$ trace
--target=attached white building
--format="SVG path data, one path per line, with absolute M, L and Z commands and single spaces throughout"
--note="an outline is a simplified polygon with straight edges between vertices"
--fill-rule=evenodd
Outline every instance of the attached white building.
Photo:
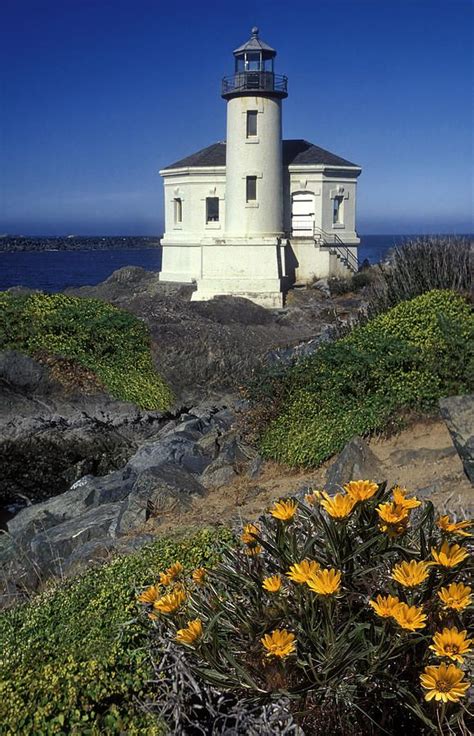
M 197 289 L 192 298 L 201 300 L 222 294 L 243 296 L 267 307 L 282 306 L 284 294 L 292 284 L 308 282 L 315 278 L 349 274 L 357 269 L 357 246 L 359 242 L 355 228 L 356 182 L 362 168 L 305 140 L 282 140 L 281 114 L 282 100 L 287 97 L 287 78 L 273 73 L 276 51 L 260 40 L 254 27 L 250 40 L 234 51 L 235 73 L 223 80 L 222 95 L 227 101 L 227 142 L 216 143 L 168 166 L 160 172 L 164 180 L 165 210 L 165 232 L 162 240 L 163 256 L 160 279 L 164 281 L 196 282 Z

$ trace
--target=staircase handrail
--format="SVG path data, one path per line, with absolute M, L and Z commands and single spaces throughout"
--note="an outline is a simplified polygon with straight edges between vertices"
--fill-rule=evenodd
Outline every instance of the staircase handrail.
M 323 238 L 324 244 L 328 246 L 334 253 L 339 255 L 342 260 L 345 261 L 350 270 L 357 274 L 358 268 L 358 259 L 342 240 L 337 233 L 328 233 L 320 228 L 313 224 L 315 234 L 317 233 Z M 333 241 L 331 244 L 331 237 Z

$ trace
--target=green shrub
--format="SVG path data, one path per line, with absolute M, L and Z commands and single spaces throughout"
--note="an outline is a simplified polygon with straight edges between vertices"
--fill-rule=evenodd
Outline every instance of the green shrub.
M 396 487 L 387 493 L 385 486 L 367 481 L 351 481 L 342 493 L 332 498 L 318 492 L 307 495 L 304 502 L 292 499 L 277 502 L 257 524 L 247 524 L 242 533 L 242 549 L 230 548 L 203 581 L 185 580 L 181 603 L 171 611 L 162 612 L 163 594 L 154 592 L 145 605 L 157 618 L 150 632 L 151 652 L 160 651 L 164 631 L 180 646 L 191 673 L 222 691 L 264 702 L 274 702 L 283 694 L 290 698 L 293 712 L 306 733 L 316 736 L 378 736 L 382 734 L 467 733 L 468 668 L 465 659 L 472 642 L 465 630 L 469 624 L 472 595 L 467 532 L 472 522 L 456 523 L 447 516 L 435 520 L 433 504 L 408 496 L 406 490 Z M 447 664 L 460 688 L 447 687 L 442 681 L 437 689 L 423 679 L 426 674 L 442 675 Z M 449 693 L 451 702 L 446 704 L 430 698 L 436 693 Z
M 403 244 L 394 248 L 391 252 L 389 265 L 382 265 L 371 269 L 374 278 L 367 295 L 369 303 L 369 315 L 373 316 L 394 306 L 402 301 L 408 300 L 431 290 L 447 289 L 467 293 L 472 291 L 473 242 L 461 237 L 424 237 Z
M 118 399 L 134 402 L 140 406 L 151 409 L 167 408 L 172 400 L 171 392 L 154 369 L 150 351 L 150 341 L 147 326 L 128 312 L 96 299 L 85 299 L 58 294 L 13 295 L 7 292 L 0 292 L 0 348 L 8 350 L 14 349 L 25 352 L 33 357 L 45 353 L 73 359 L 80 365 L 93 371 L 110 393 Z
M 343 447 L 353 436 L 383 429 L 402 412 L 409 410 L 430 410 L 441 396 L 470 390 L 473 374 L 474 322 L 469 306 L 461 296 L 449 291 L 432 291 L 395 307 L 389 311 L 352 330 L 346 337 L 322 346 L 315 354 L 298 362 L 283 374 L 275 377 L 271 392 L 268 377 L 263 375 L 248 393 L 258 416 L 273 417 L 268 425 L 260 425 L 260 445 L 264 455 L 293 466 L 316 466 Z
M 203 531 L 180 541 L 165 538 L 133 555 L 117 558 L 108 565 L 88 571 L 81 577 L 62 584 L 34 598 L 30 603 L 0 613 L 0 733 L 10 735 L 25 734 L 137 734 L 151 735 L 161 733 L 156 717 L 141 712 L 136 704 L 140 701 L 153 698 L 153 686 L 149 681 L 151 672 L 148 655 L 144 647 L 146 630 L 142 622 L 136 620 L 136 604 L 134 590 L 153 580 L 157 568 L 162 568 L 179 559 L 187 569 L 214 563 L 231 538 L 230 532 L 223 529 L 216 531 Z

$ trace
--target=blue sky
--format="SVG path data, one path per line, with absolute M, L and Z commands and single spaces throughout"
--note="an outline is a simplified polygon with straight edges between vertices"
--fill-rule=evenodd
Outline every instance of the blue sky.
M 262 38 L 278 50 L 277 71 L 289 76 L 289 97 L 284 103 L 284 137 L 307 139 L 363 166 L 358 196 L 358 229 L 360 233 L 472 232 L 473 185 L 472 38 L 474 4 L 472 0 L 270 0 L 230 2 L 138 0 L 3 0 L 0 45 L 0 232 L 38 234 L 161 234 L 163 219 L 162 189 L 158 169 L 225 136 L 225 104 L 219 94 L 221 76 L 232 71 L 232 50 L 248 38 L 251 25 L 259 25 Z

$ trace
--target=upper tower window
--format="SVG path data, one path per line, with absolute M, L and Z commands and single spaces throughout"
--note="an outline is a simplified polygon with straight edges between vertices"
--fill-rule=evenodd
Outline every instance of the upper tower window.
M 333 202 L 333 224 L 341 224 L 343 221 L 342 217 L 343 213 L 343 196 L 335 196 Z
M 247 138 L 252 137 L 257 135 L 257 120 L 258 112 L 253 110 L 251 111 L 247 111 L 246 130 L 246 134 Z
M 246 176 L 246 201 L 249 202 L 257 200 L 257 176 Z
M 219 222 L 219 197 L 206 197 L 206 223 L 215 222 Z

